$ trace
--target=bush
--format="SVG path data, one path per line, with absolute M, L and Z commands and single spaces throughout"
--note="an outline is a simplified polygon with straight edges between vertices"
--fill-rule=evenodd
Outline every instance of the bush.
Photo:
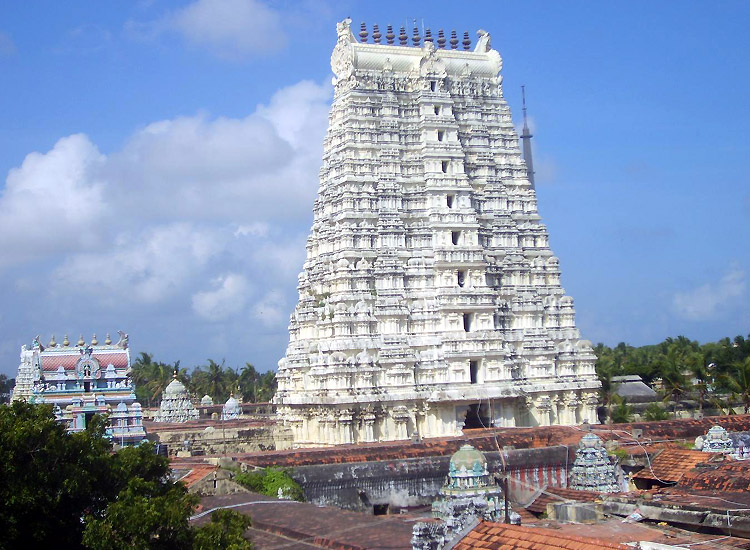
M 670 417 L 668 413 L 659 403 L 651 403 L 647 408 L 644 413 L 644 417 L 646 421 L 659 421 L 666 420 Z
M 298 501 L 304 501 L 304 496 L 302 490 L 298 483 L 292 479 L 287 470 L 274 467 L 268 467 L 262 470 L 241 473 L 236 476 L 235 480 L 252 491 L 272 497 L 279 497 L 279 489 L 285 497 Z

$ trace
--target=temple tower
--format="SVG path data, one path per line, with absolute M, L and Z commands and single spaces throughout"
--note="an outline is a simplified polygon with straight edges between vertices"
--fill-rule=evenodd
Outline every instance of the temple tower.
M 405 30 L 373 33 L 373 44 L 364 23 L 357 41 L 347 19 L 338 25 L 338 40 L 331 57 L 335 88 L 305 264 L 298 280 L 299 301 L 290 321 L 290 342 L 285 356 L 279 363 L 276 402 L 281 420 L 293 431 L 296 446 L 394 440 L 459 434 L 464 427 L 569 424 L 596 421 L 597 383 L 591 344 L 579 338 L 572 299 L 561 288 L 558 261 L 549 248 L 547 230 L 538 216 L 535 191 L 529 180 L 499 76 L 503 61 L 483 30 L 473 51 L 467 32 L 460 44 L 455 30 L 448 42 L 441 30 L 436 42 L 428 30 L 423 38 L 415 27 L 410 47 Z

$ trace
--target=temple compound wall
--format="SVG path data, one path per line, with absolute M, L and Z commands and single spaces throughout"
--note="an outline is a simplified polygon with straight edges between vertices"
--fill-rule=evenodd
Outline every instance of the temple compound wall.
M 458 38 L 415 33 L 409 47 L 404 34 L 374 32 L 372 44 L 364 25 L 357 41 L 347 19 L 338 25 L 338 40 L 331 58 L 335 88 L 305 264 L 298 280 L 299 301 L 289 323 L 290 341 L 277 373 L 278 387 L 275 400 L 282 423 L 292 430 L 297 447 L 458 435 L 464 427 L 596 423 L 597 387 L 592 346 L 578 335 L 573 301 L 561 288 L 559 263 L 549 247 L 548 232 L 537 211 L 537 196 L 529 179 L 502 86 L 502 59 L 483 30 L 473 51 L 466 33 L 460 50 Z

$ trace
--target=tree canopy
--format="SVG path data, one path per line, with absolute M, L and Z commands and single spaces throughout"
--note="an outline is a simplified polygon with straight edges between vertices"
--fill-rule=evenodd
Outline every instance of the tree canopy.
M 200 541 L 215 540 L 216 527 L 193 528 L 187 523 L 197 501 L 181 483 L 171 480 L 168 460 L 154 453 L 153 446 L 149 443 L 112 452 L 112 443 L 105 437 L 106 421 L 97 415 L 85 431 L 70 434 L 54 419 L 51 406 L 16 402 L 11 405 L 0 405 L 0 530 L 3 548 L 120 549 L 173 549 L 206 548 Z M 247 519 L 229 519 L 223 514 L 221 524 L 235 527 L 219 529 L 226 544 L 213 548 L 250 549 L 237 525 L 246 525 Z
M 136 387 L 136 398 L 145 406 L 155 406 L 159 404 L 163 390 L 172 380 L 176 372 L 178 378 L 188 389 L 194 397 L 198 398 L 208 394 L 215 403 L 224 403 L 232 393 L 244 402 L 267 402 L 271 400 L 276 390 L 275 371 L 261 373 L 249 362 L 240 371 L 226 365 L 223 359 L 220 363 L 209 358 L 206 364 L 197 366 L 190 371 L 180 367 L 180 361 L 171 364 L 155 361 L 152 354 L 141 352 L 132 365 L 132 379 Z
M 720 395 L 728 397 L 730 401 L 741 404 L 746 412 L 750 411 L 750 334 L 747 339 L 739 335 L 733 339 L 727 338 L 702 345 L 683 336 L 668 338 L 659 344 L 634 347 L 623 342 L 612 348 L 600 343 L 593 348 L 597 357 L 596 371 L 602 384 L 601 398 L 609 419 L 618 420 L 628 418 L 627 405 L 617 400 L 612 377 L 622 375 L 640 375 L 645 383 L 652 384 L 658 382 L 665 402 L 671 403 L 674 412 L 682 399 L 689 398 L 696 401 L 701 412 L 706 403 L 731 411 L 731 407 L 719 399 Z M 648 416 L 655 419 L 661 416 L 655 408 L 651 408 Z

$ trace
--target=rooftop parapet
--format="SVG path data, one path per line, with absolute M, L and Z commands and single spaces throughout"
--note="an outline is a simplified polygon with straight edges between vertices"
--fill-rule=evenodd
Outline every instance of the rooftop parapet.
M 338 81 L 348 79 L 358 70 L 403 73 L 411 76 L 460 77 L 476 76 L 496 77 L 502 67 L 501 55 L 492 48 L 490 34 L 483 30 L 477 31 L 478 39 L 472 51 L 468 31 L 461 42 L 463 49 L 459 49 L 458 33 L 452 29 L 450 41 L 446 38 L 444 30 L 439 29 L 436 40 L 429 28 L 421 34 L 415 25 L 411 38 L 411 45 L 408 44 L 405 28 L 401 27 L 398 37 L 394 32 L 392 26 L 388 25 L 384 41 L 378 26 L 373 24 L 372 43 L 365 23 L 361 24 L 358 41 L 351 27 L 351 18 L 337 24 L 338 41 L 331 58 L 331 65 Z

